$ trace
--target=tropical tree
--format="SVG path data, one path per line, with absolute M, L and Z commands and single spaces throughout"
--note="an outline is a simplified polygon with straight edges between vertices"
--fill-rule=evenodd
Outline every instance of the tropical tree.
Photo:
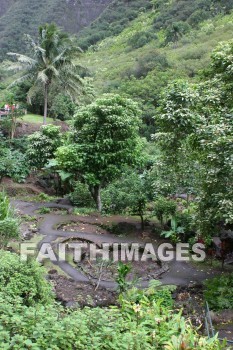
M 145 172 L 141 174 L 135 169 L 127 169 L 120 178 L 106 187 L 103 192 L 103 210 L 107 213 L 120 214 L 125 213 L 129 213 L 133 215 L 139 216 L 141 220 L 141 225 L 142 231 L 144 228 L 145 221 L 144 219 L 147 204 L 151 196 L 151 190 L 153 189 L 148 186 L 147 179 L 148 174 Z
M 18 53 L 7 53 L 17 60 L 11 63 L 8 69 L 16 71 L 22 71 L 23 75 L 12 83 L 11 86 L 28 80 L 32 82 L 32 85 L 27 94 L 28 100 L 30 102 L 31 98 L 38 89 L 38 88 L 43 88 L 44 96 L 44 125 L 46 121 L 48 109 L 48 95 L 50 87 L 54 83 L 60 86 L 65 91 L 72 96 L 77 96 L 77 93 L 80 92 L 82 81 L 78 73 L 78 66 L 74 63 L 74 59 L 78 57 L 81 51 L 74 43 L 73 39 L 63 32 L 54 24 L 47 24 L 39 28 L 39 34 L 37 43 L 29 34 L 25 36 L 28 45 L 33 55 L 28 56 Z
M 126 165 L 133 165 L 140 161 L 141 142 L 139 136 L 140 112 L 136 103 L 129 99 L 124 98 L 118 95 L 107 95 L 102 98 L 98 99 L 92 104 L 82 108 L 78 112 L 74 117 L 73 134 L 70 138 L 70 143 L 57 149 L 56 155 L 59 167 L 64 170 L 73 174 L 87 184 L 94 200 L 99 211 L 102 209 L 101 194 L 101 189 L 121 174 Z
M 160 148 L 164 162 L 174 173 L 174 178 L 180 177 L 181 188 L 188 190 L 194 186 L 198 193 L 198 210 L 197 221 L 200 233 L 204 236 L 213 235 L 219 227 L 219 224 L 233 224 L 233 217 L 232 213 L 233 201 L 232 185 L 233 179 L 232 146 L 233 125 L 232 122 L 232 110 L 226 93 L 229 89 L 224 81 L 220 80 L 219 73 L 210 80 L 193 85 L 182 82 L 176 82 L 168 87 L 165 98 L 162 103 L 156 119 L 158 133 L 154 135 L 155 140 Z M 182 180 L 182 173 L 185 175 L 186 183 Z M 225 61 L 224 54 L 222 54 L 223 64 Z
M 22 109 L 20 109 L 16 108 L 17 104 L 18 104 L 15 98 L 15 94 L 11 91 L 5 90 L 3 95 L 2 98 L 4 102 L 4 106 L 6 104 L 10 107 L 7 115 L 8 116 L 1 120 L 1 128 L 5 131 L 6 131 L 10 139 L 12 140 L 14 139 L 18 121 L 21 119 L 24 113 Z
M 54 154 L 57 149 L 61 144 L 61 140 L 60 127 L 53 125 L 43 125 L 40 130 L 28 136 L 28 147 L 26 153 L 29 165 L 34 168 L 38 169 L 42 169 L 50 160 L 54 158 Z

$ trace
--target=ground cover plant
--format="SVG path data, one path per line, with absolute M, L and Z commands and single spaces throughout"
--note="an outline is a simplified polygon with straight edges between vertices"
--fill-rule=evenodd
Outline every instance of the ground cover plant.
M 1 325 L 0 336 L 1 349 L 8 349 L 12 346 L 16 349 L 71 349 L 75 348 L 86 349 L 104 349 L 136 347 L 142 349 L 175 349 L 177 343 L 183 342 L 187 348 L 195 346 L 196 349 L 221 349 L 222 347 L 216 339 L 207 340 L 199 336 L 196 332 L 183 318 L 180 313 L 174 314 L 170 308 L 172 303 L 171 294 L 167 289 L 155 292 L 158 284 L 152 284 L 148 290 L 142 292 L 136 289 L 127 292 L 120 297 L 120 307 L 113 307 L 108 309 L 90 308 L 78 309 L 70 312 L 65 310 L 51 299 L 51 289 L 46 281 L 42 279 L 43 269 L 35 262 L 19 262 L 18 255 L 1 251 L 1 265 L 4 272 L 0 277 L 5 279 L 5 283 L 1 284 L 0 299 L 5 302 L 0 303 L 1 312 L 0 321 Z M 16 267 L 18 274 L 12 274 Z M 30 275 L 31 283 L 27 283 Z M 19 274 L 23 275 L 19 280 Z

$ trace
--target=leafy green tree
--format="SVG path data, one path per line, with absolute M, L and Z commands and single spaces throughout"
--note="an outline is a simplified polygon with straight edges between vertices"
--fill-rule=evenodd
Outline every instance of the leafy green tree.
M 212 59 L 210 68 L 207 71 L 210 78 L 215 79 L 217 85 L 221 86 L 221 91 L 222 96 L 224 92 L 224 104 L 231 108 L 233 107 L 233 85 L 232 81 L 233 75 L 233 61 L 232 57 L 233 51 L 233 40 L 228 41 L 220 43 L 217 47 L 213 52 L 211 57 Z M 219 96 L 220 99 L 220 93 Z
M 177 208 L 177 204 L 173 201 L 170 200 L 163 197 L 158 197 L 155 202 L 154 205 L 153 211 L 155 216 L 157 217 L 160 222 L 161 226 L 165 225 L 164 224 L 164 219 L 168 219 L 170 215 L 171 216 L 174 216 L 176 212 Z
M 165 159 L 171 160 L 165 164 L 171 167 L 176 175 L 181 174 L 183 166 L 185 172 L 188 165 L 195 175 L 195 184 L 199 199 L 198 221 L 199 229 L 203 236 L 213 235 L 217 228 L 217 224 L 221 222 L 233 224 L 232 212 L 233 200 L 232 186 L 233 176 L 232 153 L 232 141 L 233 129 L 230 104 L 226 94 L 226 85 L 224 80 L 220 81 L 219 74 L 211 80 L 194 85 L 184 84 L 183 82 L 173 84 L 168 88 L 166 97 L 162 104 L 162 107 L 156 119 L 161 132 L 154 135 Z M 179 162 L 183 154 L 183 161 L 188 158 L 188 162 Z M 223 54 L 222 58 L 224 65 L 225 59 Z
M 52 125 L 43 125 L 40 130 L 41 131 L 36 132 L 28 137 L 28 146 L 26 154 L 30 166 L 37 168 L 35 169 L 40 169 L 44 167 L 49 161 L 54 158 L 54 154 L 57 149 L 61 144 L 61 140 L 60 127 Z
M 3 103 L 3 107 L 6 104 L 10 106 L 10 110 L 8 115 L 2 120 L 1 121 L 1 128 L 5 131 L 6 131 L 9 136 L 10 139 L 13 140 L 15 136 L 16 129 L 18 121 L 23 115 L 24 114 L 22 110 L 15 107 L 18 103 L 18 102 L 14 93 L 13 92 L 6 89 L 2 97 Z
M 141 225 L 142 231 L 144 228 L 144 218 L 146 211 L 147 202 L 148 202 L 151 196 L 151 189 L 147 182 L 147 173 L 142 174 L 138 174 L 136 170 L 131 170 L 123 173 L 122 177 L 111 184 L 103 191 L 103 210 L 108 213 L 112 213 L 116 214 L 123 213 L 127 212 L 129 214 L 139 216 L 141 220 Z
M 136 103 L 129 99 L 124 98 L 118 95 L 106 95 L 102 98 L 98 99 L 89 106 L 80 108 L 74 118 L 74 131 L 73 136 L 70 140 L 70 144 L 59 148 L 56 154 L 58 163 L 61 168 L 74 174 L 79 177 L 88 185 L 93 198 L 99 211 L 102 209 L 101 196 L 101 188 L 119 176 L 126 165 L 133 165 L 140 161 L 141 142 L 138 134 L 140 122 L 140 112 Z
M 40 27 L 39 32 L 38 43 L 35 41 L 28 35 L 26 37 L 27 42 L 32 52 L 32 56 L 27 56 L 17 53 L 9 53 L 7 54 L 17 59 L 13 62 L 8 69 L 19 71 L 23 71 L 23 75 L 13 83 L 13 85 L 25 81 L 29 80 L 33 82 L 32 86 L 27 94 L 29 102 L 37 87 L 43 88 L 44 94 L 44 125 L 46 121 L 48 109 L 48 94 L 52 83 L 55 83 L 75 96 L 80 92 L 80 88 L 82 84 L 80 76 L 78 74 L 78 66 L 74 63 L 74 59 L 77 58 L 80 53 L 80 49 L 74 45 L 73 41 L 67 34 L 63 32 L 54 24 L 47 24 Z

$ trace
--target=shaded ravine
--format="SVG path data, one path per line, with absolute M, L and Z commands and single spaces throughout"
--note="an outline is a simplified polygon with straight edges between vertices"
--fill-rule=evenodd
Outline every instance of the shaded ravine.
M 140 244 L 145 244 L 145 241 L 138 238 L 134 240 L 123 237 L 119 237 L 113 234 L 105 234 L 101 235 L 87 232 L 72 232 L 55 229 L 60 223 L 67 223 L 71 221 L 78 221 L 81 216 L 77 216 L 70 214 L 65 215 L 51 214 L 37 214 L 36 211 L 42 207 L 64 209 L 69 211 L 73 209 L 73 207 L 52 202 L 48 203 L 32 203 L 15 200 L 11 202 L 13 206 L 23 214 L 31 215 L 43 218 L 43 222 L 39 224 L 38 232 L 45 237 L 37 244 L 39 249 L 43 243 L 48 243 L 52 244 L 59 238 L 69 238 L 69 237 L 89 240 L 94 243 L 100 245 L 103 243 L 135 243 L 135 241 Z M 180 262 L 175 260 L 169 263 L 169 270 L 161 274 L 159 278 L 163 284 L 170 284 L 184 286 L 195 283 L 200 283 L 204 280 L 211 277 L 214 273 L 202 271 L 199 270 L 188 262 Z M 95 284 L 98 280 L 94 279 L 90 279 L 66 261 L 58 261 L 52 263 L 61 269 L 76 282 L 82 282 Z M 114 290 L 117 286 L 115 282 L 111 281 L 100 281 L 99 285 L 105 288 Z M 138 284 L 139 287 L 145 287 L 149 284 L 147 281 L 143 281 Z

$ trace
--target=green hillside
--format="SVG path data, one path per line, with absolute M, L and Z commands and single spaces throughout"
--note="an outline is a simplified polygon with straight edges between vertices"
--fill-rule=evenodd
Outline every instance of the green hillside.
M 5 54 L 10 51 L 18 51 L 23 52 L 26 48 L 22 39 L 25 33 L 35 35 L 39 25 L 46 23 L 54 22 L 63 27 L 67 31 L 71 33 L 77 33 L 79 30 L 88 25 L 99 16 L 112 0 L 87 0 L 89 1 L 81 0 L 70 1 L 62 0 L 42 0 L 38 2 L 37 0 L 20 0 L 10 1 L 0 0 L 0 60 L 5 57 Z
M 138 17 L 138 14 L 152 8 L 152 0 L 114 0 L 96 20 L 87 27 L 82 30 L 81 31 L 78 36 L 79 38 L 79 45 L 82 49 L 86 50 L 90 46 L 95 44 L 99 41 L 111 36 L 119 34 L 123 30 L 128 27 L 131 21 Z
M 84 55 L 83 62 L 88 68 L 93 78 L 94 84 L 99 94 L 109 92 L 120 92 L 130 96 L 142 103 L 145 122 L 150 125 L 152 116 L 153 116 L 163 88 L 172 80 L 185 78 L 190 80 L 198 79 L 199 74 L 209 63 L 212 50 L 216 47 L 219 42 L 232 39 L 233 21 L 233 14 L 225 14 L 231 10 L 227 8 L 226 12 L 222 13 L 216 9 L 215 14 L 208 13 L 209 18 L 203 21 L 199 21 L 196 25 L 189 26 L 186 32 L 179 32 L 177 39 L 174 38 L 167 42 L 171 29 L 168 22 L 167 27 L 156 29 L 160 19 L 167 14 L 169 23 L 168 8 L 165 13 L 163 5 L 160 9 L 149 9 L 140 13 L 138 17 L 133 21 L 120 34 L 113 36 L 107 38 L 88 50 Z M 178 12 L 179 16 L 173 18 L 173 24 L 178 23 L 188 24 L 188 20 L 180 22 L 180 12 Z M 182 1 L 176 1 L 176 3 L 182 3 Z

